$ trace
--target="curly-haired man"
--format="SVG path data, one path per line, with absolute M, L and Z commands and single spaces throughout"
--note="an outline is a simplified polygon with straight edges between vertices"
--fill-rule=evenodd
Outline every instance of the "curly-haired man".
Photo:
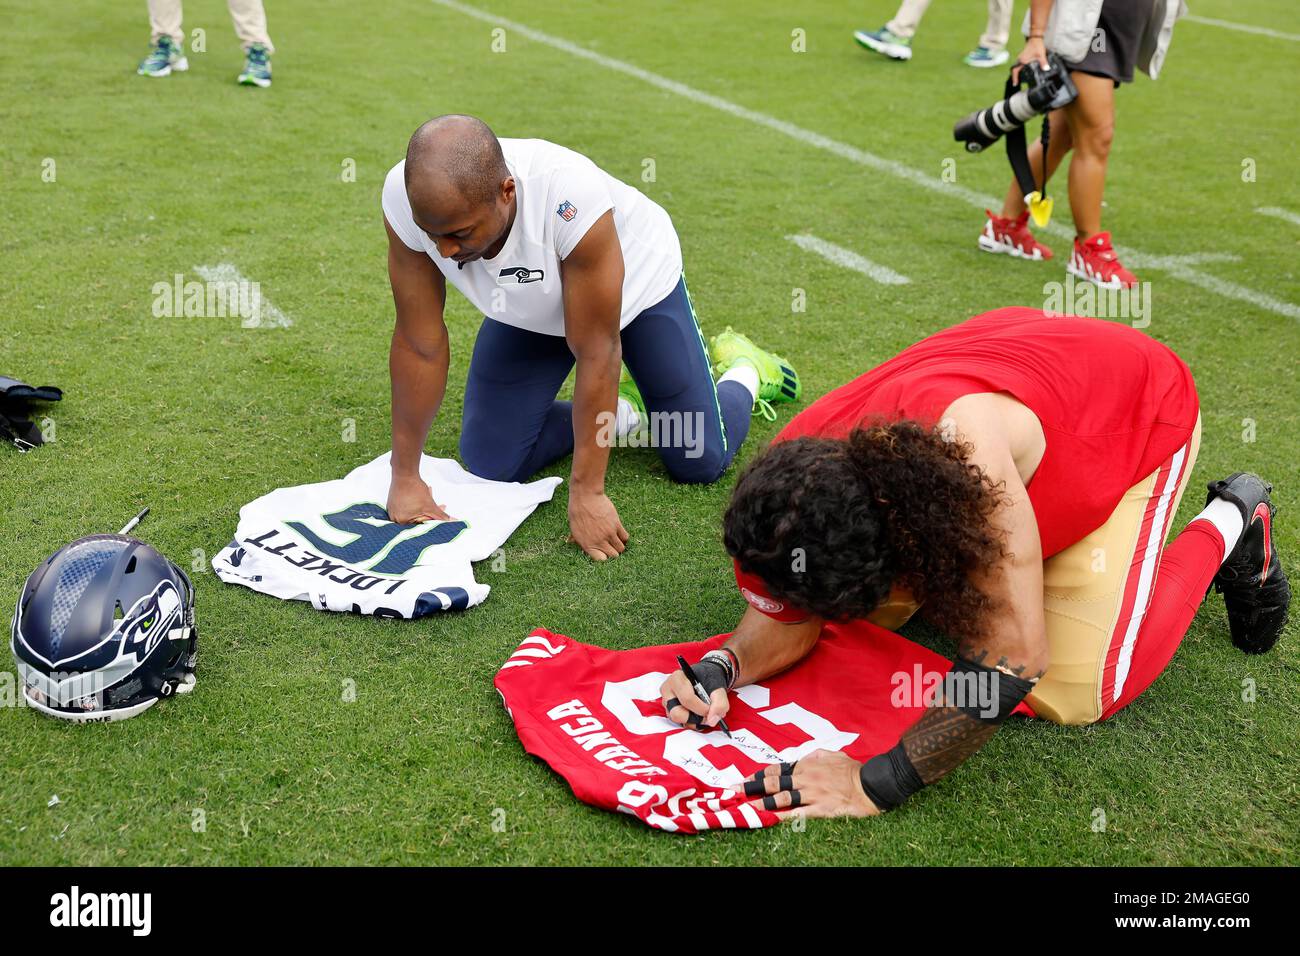
M 818 752 L 794 765 L 773 765 L 747 786 L 757 802 L 784 813 L 871 815 L 892 808 L 978 751 L 1013 709 L 1065 724 L 1088 724 L 1110 717 L 1144 691 L 1166 667 L 1211 583 L 1224 595 L 1233 642 L 1249 654 L 1271 649 L 1284 627 L 1291 593 L 1272 538 L 1271 486 L 1253 474 L 1239 472 L 1211 484 L 1206 507 L 1167 548 L 1162 548 L 1198 450 L 1201 417 L 1191 371 L 1170 349 L 1125 325 L 1009 307 L 981 315 L 923 340 L 806 408 L 740 476 L 724 520 L 724 539 L 749 608 L 728 643 L 694 666 L 711 701 L 703 703 L 678 673 L 661 689 L 667 714 L 679 723 L 712 728 L 728 712 L 727 690 L 787 669 L 811 650 L 826 620 L 867 619 L 896 628 L 916 609 L 957 641 L 956 662 L 924 714 L 890 751 L 861 764 L 840 753 Z

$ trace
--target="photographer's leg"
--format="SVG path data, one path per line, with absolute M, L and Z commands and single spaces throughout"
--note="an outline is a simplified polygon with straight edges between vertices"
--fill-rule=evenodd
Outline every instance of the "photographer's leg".
M 1108 158 L 1114 131 L 1114 80 L 1076 71 L 1072 77 L 1078 89 L 1078 99 L 1065 108 L 1074 143 L 1074 152 L 1069 171 L 1069 199 L 1078 237 L 1085 240 L 1101 231 L 1101 209 Z
M 1050 128 L 1047 172 L 1049 180 L 1064 157 L 1072 147 L 1073 143 L 1070 127 L 1065 115 L 1065 110 L 1055 110 L 1049 116 Z M 1026 207 L 1018 184 L 1013 176 L 1004 203 L 1001 215 L 1005 218 L 1015 219 L 1025 212 Z M 1041 179 L 1042 159 L 1041 139 L 1036 138 L 1028 147 L 1027 153 L 1031 169 L 1034 173 L 1037 187 L 1041 191 L 1044 185 Z

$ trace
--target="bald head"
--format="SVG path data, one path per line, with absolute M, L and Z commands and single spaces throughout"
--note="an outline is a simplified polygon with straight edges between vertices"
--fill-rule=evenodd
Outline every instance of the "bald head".
M 510 176 L 500 144 L 492 130 L 479 119 L 468 115 L 450 114 L 431 119 L 419 127 L 410 139 L 406 156 L 405 185 L 413 208 L 429 212 L 450 206 L 476 207 L 492 202 L 500 192 L 502 182 Z
M 497 255 L 507 238 L 516 213 L 515 182 L 506 163 L 500 143 L 486 123 L 467 115 L 444 115 L 424 123 L 410 139 L 405 166 L 405 185 L 415 224 L 436 242 L 439 255 L 461 263 Z

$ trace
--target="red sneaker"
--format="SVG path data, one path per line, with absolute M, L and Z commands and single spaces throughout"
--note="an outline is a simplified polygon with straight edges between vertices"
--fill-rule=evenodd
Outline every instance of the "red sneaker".
M 1076 237 L 1067 271 L 1071 275 L 1090 281 L 1104 288 L 1126 288 L 1134 286 L 1138 283 L 1137 277 L 1122 266 L 1112 246 L 1110 232 L 1101 232 L 1082 242 Z
M 1015 219 L 999 217 L 986 209 L 987 220 L 978 242 L 980 249 L 993 253 L 1006 253 L 1016 257 L 1036 261 L 1052 259 L 1054 255 L 1050 249 L 1036 241 L 1027 225 L 1029 214 L 1027 210 Z

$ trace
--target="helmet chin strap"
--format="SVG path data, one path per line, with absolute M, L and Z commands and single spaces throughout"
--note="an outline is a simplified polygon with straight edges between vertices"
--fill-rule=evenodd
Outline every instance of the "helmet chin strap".
M 112 710 L 70 711 L 52 708 L 35 698 L 31 687 L 24 687 L 24 694 L 27 705 L 49 716 L 72 722 L 109 722 L 123 720 L 136 716 L 157 703 L 160 698 L 153 697 L 131 706 Z M 180 684 L 177 688 L 176 693 L 186 693 L 193 689 L 192 681 L 188 688 L 182 692 Z

